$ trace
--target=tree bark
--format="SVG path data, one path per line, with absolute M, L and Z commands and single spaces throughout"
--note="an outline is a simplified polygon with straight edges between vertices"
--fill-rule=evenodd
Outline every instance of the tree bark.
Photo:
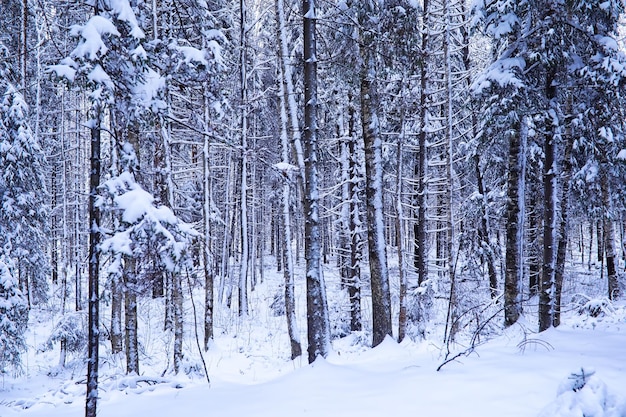
M 481 217 L 479 226 L 478 235 L 482 252 L 483 262 L 487 264 L 487 269 L 490 292 L 491 299 L 495 300 L 498 296 L 498 290 L 497 275 L 495 265 L 493 250 L 490 243 L 488 218 L 487 209 L 487 199 L 486 190 L 484 186 L 483 176 L 480 167 L 480 158 L 477 153 L 474 157 L 474 162 L 477 181 L 477 187 L 482 199 L 480 209 L 480 213 Z M 477 121 L 475 121 L 472 126 L 477 126 Z
M 304 54 L 304 131 L 303 156 L 305 167 L 304 196 L 305 244 L 307 303 L 308 359 L 310 364 L 319 356 L 326 357 L 330 349 L 330 330 L 324 281 L 321 273 L 320 256 L 320 231 L 318 178 L 317 107 L 317 69 L 316 46 L 316 14 L 315 0 L 303 0 L 302 12 L 303 16 Z
M 399 306 L 398 329 L 398 342 L 400 342 L 406 337 L 407 315 L 407 280 L 404 262 L 404 252 L 403 217 L 404 217 L 402 197 L 403 193 L 403 183 L 402 174 L 403 160 L 402 155 L 403 151 L 404 131 L 404 117 L 402 123 L 402 132 L 398 140 L 397 149 L 397 166 L 396 189 L 396 217 L 395 222 L 399 271 Z
M 539 285 L 541 274 L 541 233 L 542 225 L 541 214 L 539 204 L 536 200 L 531 198 L 531 205 L 529 209 L 529 217 L 528 239 L 529 251 L 528 255 L 529 269 L 529 295 L 534 296 L 538 294 L 539 290 Z M 529 195 L 540 195 L 537 182 L 533 178 Z
M 102 109 L 97 103 L 94 107 L 94 118 L 91 129 L 90 174 L 89 209 L 89 242 L 88 267 L 89 274 L 88 330 L 88 363 L 85 417 L 97 417 L 98 385 L 99 343 L 99 255 L 98 247 L 101 238 L 100 231 L 100 209 L 96 203 L 98 196 L 98 189 L 100 185 L 101 163 L 100 149 L 101 141 L 101 117 Z
M 249 255 L 248 224 L 247 191 L 248 160 L 247 121 L 248 123 L 247 98 L 247 32 L 247 13 L 245 0 L 240 0 L 240 59 L 241 115 L 241 143 L 242 151 L 240 200 L 241 246 L 242 250 L 240 264 L 238 294 L 238 307 L 240 316 L 248 316 L 247 284 Z
M 121 322 L 122 322 L 122 310 L 123 286 L 120 275 L 113 273 L 111 277 L 111 333 L 110 337 L 111 341 L 111 353 L 115 355 L 122 352 L 123 346 L 123 334 Z M 116 254 L 117 257 L 122 255 Z
M 427 135 L 428 99 L 429 95 L 427 90 L 428 82 L 428 67 L 422 64 L 420 72 L 420 80 L 419 119 L 420 127 L 418 139 L 418 160 L 415 169 L 415 175 L 417 178 L 417 191 L 416 195 L 417 217 L 417 222 L 414 226 L 414 237 L 415 241 L 414 264 L 417 271 L 419 287 L 427 280 L 428 269 L 427 268 L 427 246 L 428 238 L 426 214 L 426 197 L 427 185 L 426 170 L 427 152 L 426 143 Z M 430 0 L 423 0 L 424 19 L 424 32 L 422 35 L 421 50 L 425 53 L 430 47 L 430 37 L 428 27 L 430 8 Z
M 137 293 L 136 259 L 131 256 L 126 258 L 126 264 L 124 270 L 124 293 L 125 327 L 125 345 L 127 369 L 127 374 L 132 374 L 139 375 L 138 328 L 137 305 Z
M 362 240 L 360 227 L 361 221 L 361 211 L 358 203 L 359 199 L 357 182 L 360 180 L 360 166 L 357 155 L 357 141 L 355 129 L 356 119 L 355 111 L 352 101 L 352 97 L 350 94 L 349 99 L 349 116 L 348 127 L 349 141 L 347 145 L 348 167 L 348 193 L 349 203 L 348 207 L 349 215 L 348 221 L 349 239 L 349 265 L 347 281 L 348 281 L 348 293 L 350 305 L 351 319 L 351 331 L 360 331 L 362 327 L 361 292 L 361 278 Z
M 571 126 L 568 126 L 564 136 L 566 141 L 564 152 L 561 177 L 562 181 L 560 204 L 560 220 L 559 225 L 555 272 L 555 285 L 553 307 L 553 316 L 552 325 L 557 328 L 560 325 L 561 317 L 561 299 L 565 268 L 565 262 L 568 239 L 568 232 L 569 198 L 573 166 L 572 159 L 573 144 L 574 140 L 572 135 Z
M 204 232 L 202 242 L 202 254 L 205 282 L 204 317 L 204 342 L 203 347 L 205 351 L 208 351 L 210 342 L 213 338 L 213 319 L 214 297 L 214 260 L 211 254 L 212 191 L 212 181 L 210 169 L 211 164 L 210 159 L 210 150 L 209 137 L 205 134 L 203 148 L 203 210 Z M 209 117 L 209 105 L 207 95 L 205 93 L 204 111 L 205 109 L 205 124 L 208 125 Z
M 291 216 L 291 209 L 290 205 L 291 197 L 291 186 L 292 174 L 288 171 L 283 173 L 282 211 L 283 245 L 283 251 L 282 256 L 284 260 L 285 302 L 285 308 L 288 333 L 290 341 L 291 355 L 292 360 L 302 355 L 302 352 L 296 318 L 295 302 L 294 279 L 294 271 L 292 247 Z M 289 142 L 288 133 L 288 118 L 286 106 L 286 88 L 285 75 L 282 69 L 285 65 L 281 65 L 279 72 L 281 77 L 279 102 L 280 106 L 282 162 L 288 164 L 290 159 L 289 156 L 291 147 Z M 276 13 L 278 30 L 280 37 L 284 36 L 284 8 L 283 0 L 276 0 Z
M 546 132 L 544 147 L 544 171 L 543 175 L 544 199 L 543 250 L 543 262 L 539 293 L 539 331 L 544 331 L 552 325 L 555 270 L 555 240 L 556 190 L 556 157 L 555 153 L 556 141 L 555 127 L 551 118 L 546 117 Z M 551 102 L 556 96 L 556 87 L 553 83 L 555 75 L 555 69 L 551 69 L 546 79 L 546 98 Z
M 364 4 L 359 8 L 360 40 L 359 47 L 362 63 L 359 76 L 360 80 L 361 118 L 365 156 L 366 188 L 367 207 L 366 212 L 368 231 L 368 241 L 371 289 L 372 297 L 373 339 L 372 346 L 377 346 L 384 340 L 387 335 L 392 335 L 390 293 L 385 238 L 385 224 L 383 210 L 383 190 L 382 141 L 379 130 L 378 111 L 378 93 L 374 74 L 376 70 L 376 54 L 374 33 L 371 29 L 371 21 L 374 17 L 368 7 Z
M 608 285 L 608 296 L 610 300 L 616 300 L 620 295 L 620 290 L 617 275 L 615 257 L 616 259 L 615 236 L 615 225 L 612 216 L 612 208 L 610 187 L 609 180 L 609 174 L 605 167 L 601 176 L 601 188 L 604 210 L 605 210 L 603 220 L 604 250 L 606 265 Z
M 182 282 L 182 278 L 181 273 L 167 273 L 171 275 L 172 287 L 173 310 L 174 320 L 174 333 L 173 356 L 173 365 L 174 373 L 178 374 L 181 367 L 183 356 L 183 325 L 184 325 Z
M 521 313 L 519 286 L 521 263 L 519 250 L 520 234 L 520 200 L 524 197 L 520 195 L 521 157 L 520 121 L 516 121 L 511 128 L 509 135 L 508 169 L 506 215 L 506 243 L 505 266 L 505 285 L 504 300 L 505 326 L 509 326 L 517 322 Z

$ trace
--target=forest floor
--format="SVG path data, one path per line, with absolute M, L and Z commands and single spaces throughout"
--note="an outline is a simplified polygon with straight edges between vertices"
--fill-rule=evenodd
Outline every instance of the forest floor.
M 536 318 L 529 313 L 516 325 L 481 343 L 472 351 L 436 370 L 445 360 L 445 353 L 438 335 L 421 342 L 405 341 L 399 344 L 390 339 L 374 349 L 366 347 L 366 331 L 334 340 L 332 355 L 309 366 L 304 357 L 290 361 L 284 316 L 273 316 L 269 307 L 280 288 L 280 274 L 267 273 L 265 281 L 251 294 L 251 316 L 241 319 L 224 307 L 216 316 L 217 335 L 211 349 L 203 355 L 210 378 L 210 385 L 205 377 L 193 330 L 193 319 L 188 320 L 187 330 L 185 372 L 175 376 L 168 372 L 171 341 L 161 330 L 160 309 L 151 299 L 141 305 L 141 377 L 124 376 L 123 358 L 112 357 L 103 342 L 100 381 L 99 417 L 252 416 L 260 417 L 429 415 L 475 417 L 531 416 L 554 417 L 626 417 L 626 307 L 619 303 L 596 317 L 572 311 L 566 312 L 561 326 L 539 334 L 535 332 Z M 0 378 L 0 417 L 64 417 L 84 415 L 85 368 L 79 354 L 69 356 L 66 368 L 58 368 L 58 349 L 40 349 L 51 331 L 52 313 L 34 310 L 31 314 L 29 345 L 24 374 L 16 379 L 5 375 Z M 467 347 L 460 343 L 452 346 L 452 354 L 463 351 Z M 334 283 L 329 285 L 329 303 L 334 304 Z M 297 300 L 302 312 L 304 301 L 301 287 Z M 302 334 L 306 328 L 301 321 Z

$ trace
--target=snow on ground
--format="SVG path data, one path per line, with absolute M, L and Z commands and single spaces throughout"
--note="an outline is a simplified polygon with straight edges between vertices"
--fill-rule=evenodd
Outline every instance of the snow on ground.
M 103 354 L 99 411 L 100 417 L 243 416 L 276 417 L 421 415 L 495 417 L 537 416 L 546 417 L 626 417 L 626 308 L 619 304 L 609 316 L 594 318 L 568 313 L 560 327 L 540 334 L 534 333 L 536 318 L 531 316 L 464 356 L 435 371 L 444 359 L 439 341 L 397 343 L 390 338 L 374 350 L 364 347 L 358 334 L 335 340 L 332 355 L 309 366 L 304 359 L 288 360 L 288 342 L 285 336 L 284 317 L 273 317 L 266 308 L 278 290 L 278 280 L 266 279 L 251 298 L 256 315 L 240 322 L 235 315 L 223 311 L 217 319 L 218 337 L 205 358 L 211 381 L 209 385 L 199 369 L 200 362 L 190 325 L 187 345 L 188 374 L 180 376 L 160 375 L 167 366 L 167 342 L 159 339 L 158 320 L 144 318 L 142 377 L 124 377 L 122 361 Z M 0 382 L 0 417 L 64 417 L 84 415 L 84 367 L 74 361 L 62 372 L 55 368 L 58 354 L 57 350 L 28 354 L 27 375 L 14 380 L 6 376 Z M 45 340 L 45 330 L 35 324 L 30 335 L 32 346 Z M 572 388 L 579 381 L 568 379 L 571 374 L 585 372 L 585 387 L 574 392 Z M 303 309 L 304 300 L 301 292 L 298 301 Z M 141 306 L 146 317 L 150 305 Z M 463 346 L 455 346 L 454 351 L 461 351 Z

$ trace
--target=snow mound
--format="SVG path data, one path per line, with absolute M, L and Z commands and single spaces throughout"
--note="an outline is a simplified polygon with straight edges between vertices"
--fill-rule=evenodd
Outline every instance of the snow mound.
M 538 417 L 626 417 L 626 403 L 625 399 L 611 392 L 605 383 L 597 377 L 593 371 L 582 369 L 579 371 L 571 374 L 566 380 L 561 383 L 557 392 L 557 397 L 555 401 L 542 410 Z

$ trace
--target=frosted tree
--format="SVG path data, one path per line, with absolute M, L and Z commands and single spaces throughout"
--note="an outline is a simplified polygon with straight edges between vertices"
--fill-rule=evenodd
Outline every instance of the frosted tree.
M 172 274 L 180 275 L 192 265 L 189 255 L 189 247 L 197 232 L 189 225 L 179 220 L 169 208 L 155 203 L 155 198 L 138 184 L 130 170 L 124 170 L 121 174 L 103 184 L 107 196 L 103 201 L 103 207 L 119 216 L 120 222 L 117 229 L 101 243 L 102 251 L 111 253 L 116 261 L 109 268 L 109 274 L 134 274 L 132 285 L 138 285 L 136 278 L 142 275 L 142 267 L 138 262 L 132 262 L 133 270 L 125 270 L 123 263 L 133 259 L 145 259 L 149 256 L 158 256 L 163 269 Z M 139 371 L 139 352 L 137 344 L 136 323 L 133 323 L 134 327 L 126 339 L 127 369 L 129 373 Z M 179 371 L 182 359 L 182 334 L 175 338 L 173 365 L 175 374 Z M 131 146 L 127 145 L 123 150 L 127 160 L 132 160 L 134 154 Z
M 0 231 L 6 241 L 4 248 L 4 254 L 15 262 L 15 275 L 20 282 L 20 287 L 28 301 L 36 304 L 47 299 L 47 278 L 49 271 L 48 257 L 46 253 L 49 209 L 43 150 L 31 130 L 27 117 L 28 108 L 22 96 L 12 84 L 7 85 L 0 111 L 0 115 L 4 129 L 0 130 L 0 165 L 2 169 L 0 202 L 3 208 L 0 212 Z
M 0 321 L 0 373 L 4 374 L 12 371 L 16 374 L 21 371 L 21 362 L 20 355 L 26 351 L 26 344 L 24 334 L 26 330 L 28 322 L 28 308 L 26 300 L 19 288 L 17 279 L 15 279 L 11 271 L 12 267 L 10 259 L 7 259 L 4 254 L 0 254 L 0 317 L 3 317 Z
M 23 96 L 12 83 L 16 80 L 14 69 L 10 65 L 10 51 L 0 41 L 0 91 L 4 92 L 0 106 L 0 208 L 0 292 L 0 345 L 0 367 L 3 372 L 13 371 L 20 372 L 20 355 L 25 349 L 24 333 L 28 322 L 29 305 L 47 301 L 48 258 L 45 252 L 47 241 L 49 207 L 47 199 L 43 152 L 38 140 L 32 132 L 28 119 L 28 109 Z

